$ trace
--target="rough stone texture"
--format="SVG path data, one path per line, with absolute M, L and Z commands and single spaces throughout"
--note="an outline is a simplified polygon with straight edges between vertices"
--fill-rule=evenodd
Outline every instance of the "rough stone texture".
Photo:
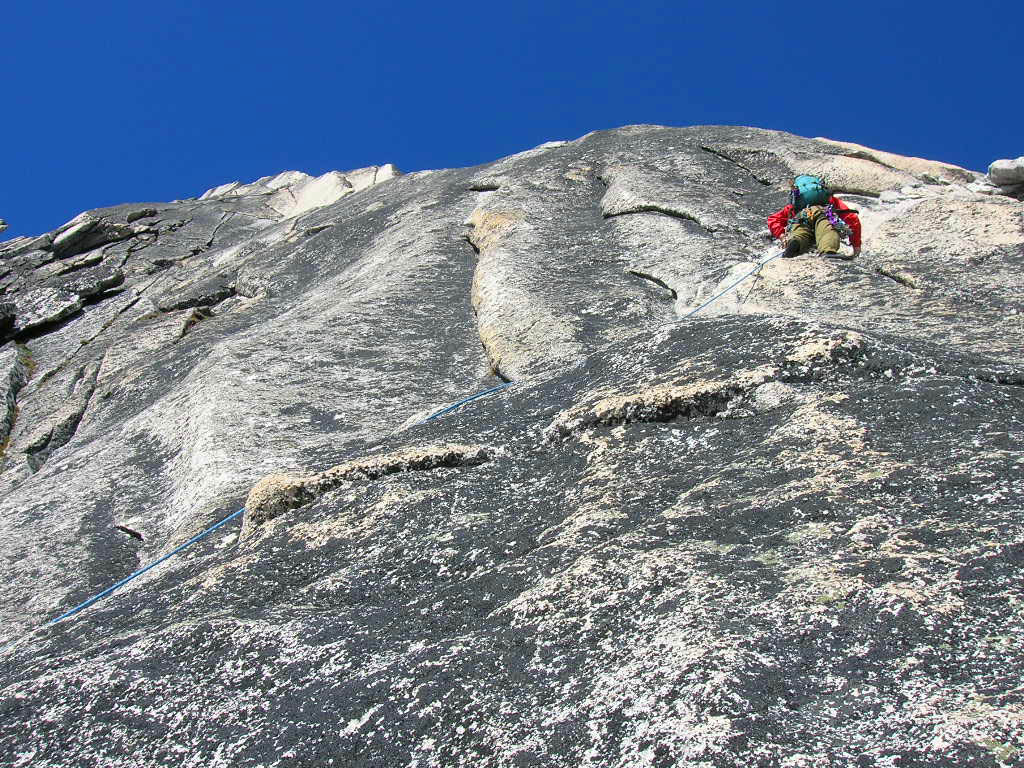
M 58 230 L 50 247 L 53 253 L 60 258 L 66 258 L 92 249 L 99 246 L 129 238 L 135 233 L 132 229 L 126 226 L 119 226 L 106 221 L 89 218 L 85 218 L 62 231 Z
M 0 414 L 0 443 L 6 451 L 6 444 L 17 414 L 17 395 L 27 382 L 29 375 L 30 362 L 22 349 L 9 345 L 0 350 L 0 399 L 3 410 Z
M 43 423 L 28 436 L 25 448 L 26 462 L 32 471 L 37 471 L 54 451 L 66 444 L 73 436 L 88 406 L 95 389 L 100 363 L 92 363 L 79 369 L 66 401 L 47 422 Z
M 1024 201 L 1024 156 L 1015 160 L 997 160 L 990 165 L 988 174 L 967 185 L 968 189 L 974 192 L 987 195 L 1001 195 L 1013 198 L 1019 201 Z
M 72 278 L 48 279 L 35 288 L 19 292 L 13 296 L 15 319 L 12 332 L 20 333 L 43 325 L 60 321 L 80 310 L 86 300 L 123 283 L 124 275 L 121 270 L 104 267 L 76 273 Z
M 38 631 L 0 659 L 0 752 L 11 766 L 345 766 L 993 766 L 1020 763 L 1024 723 L 1021 568 L 1024 563 L 1024 204 L 971 190 L 973 173 L 848 145 L 748 128 L 635 126 L 545 145 L 481 167 L 406 174 L 383 183 L 375 170 L 312 178 L 293 172 L 211 190 L 202 199 L 93 210 L 53 233 L 3 250 L 4 295 L 21 330 L 0 351 L 0 378 L 24 360 L 0 480 L 0 604 L 5 638 L 13 641 L 248 503 L 244 525 L 231 524 L 71 620 Z M 681 318 L 773 253 L 763 220 L 784 202 L 786 180 L 801 170 L 825 170 L 864 219 L 864 255 L 853 263 L 780 258 L 694 318 Z M 55 293 L 38 313 L 55 319 L 28 328 L 23 308 L 39 291 L 89 284 L 91 270 L 119 270 L 124 282 L 93 294 Z M 92 244 L 93 228 L 61 254 L 51 245 L 85 221 L 129 237 Z M 425 424 L 427 415 L 504 379 L 515 385 Z M 57 310 L 73 294 L 81 305 L 67 315 Z

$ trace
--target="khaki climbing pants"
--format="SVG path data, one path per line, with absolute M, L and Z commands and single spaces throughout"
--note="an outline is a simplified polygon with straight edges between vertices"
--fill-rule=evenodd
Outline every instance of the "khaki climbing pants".
M 813 206 L 802 211 L 798 220 L 789 233 L 789 240 L 799 242 L 799 254 L 807 253 L 816 243 L 820 253 L 838 253 L 840 245 L 840 235 L 825 216 L 824 209 L 818 206 Z

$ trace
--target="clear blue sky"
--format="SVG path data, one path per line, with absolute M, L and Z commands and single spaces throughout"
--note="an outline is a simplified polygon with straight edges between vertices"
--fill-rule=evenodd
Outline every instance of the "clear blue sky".
M 7 3 L 2 15 L 0 152 L 3 174 L 0 214 L 11 226 L 1 238 L 50 230 L 84 209 L 124 202 L 159 201 L 194 196 L 217 184 L 295 169 L 313 173 L 392 162 L 405 171 L 479 164 L 554 139 L 574 139 L 592 130 L 631 124 L 744 124 L 836 138 L 984 170 L 992 159 L 1024 155 L 1024 3 L 1018 0 L 773 3 L 634 0 L 630 2 L 327 2 L 254 2 L 175 0 L 169 3 L 40 1 Z

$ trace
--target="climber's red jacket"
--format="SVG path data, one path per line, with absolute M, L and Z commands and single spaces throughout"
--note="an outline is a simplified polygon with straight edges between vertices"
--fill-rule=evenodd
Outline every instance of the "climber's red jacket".
M 838 197 L 832 196 L 829 201 L 836 213 L 851 229 L 850 243 L 853 248 L 857 249 L 861 247 L 861 225 L 857 213 L 852 210 Z M 782 209 L 769 216 L 767 220 L 768 226 L 774 238 L 780 238 L 785 232 L 789 219 L 795 215 L 795 208 L 789 203 Z

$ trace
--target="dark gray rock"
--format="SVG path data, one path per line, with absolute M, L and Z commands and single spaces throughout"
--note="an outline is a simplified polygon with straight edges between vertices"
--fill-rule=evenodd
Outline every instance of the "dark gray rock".
M 73 223 L 55 236 L 50 248 L 57 257 L 66 258 L 92 249 L 97 247 L 129 238 L 136 234 L 132 228 L 112 223 L 103 219 L 94 219 L 87 217 Z
M 6 337 L 13 329 L 15 325 L 16 315 L 16 306 L 10 302 L 0 302 L 0 337 Z
M 144 232 L 67 257 L 101 261 L 60 275 L 53 254 L 8 258 L 11 302 L 96 270 L 120 270 L 124 283 L 79 299 L 80 309 L 21 336 L 26 367 L 0 476 L 0 605 L 7 640 L 18 638 L 249 503 L 244 529 L 234 522 L 69 621 L 40 629 L 1 659 L 0 747 L 13 765 L 160 766 L 187 756 L 206 765 L 618 765 L 797 766 L 1006 764 L 1018 758 L 1022 719 L 1019 580 L 1024 538 L 1024 403 L 1021 204 L 964 188 L 965 170 L 752 128 L 635 126 L 541 147 L 482 167 L 409 174 L 371 185 L 379 174 L 281 175 L 212 190 L 201 200 L 104 208 L 85 217 L 125 225 L 131 212 L 153 207 Z M 777 260 L 693 318 L 682 318 L 771 254 L 762 219 L 783 204 L 787 177 L 823 168 L 864 215 L 865 250 L 860 261 Z M 423 424 L 425 417 L 505 378 L 515 385 Z
M 110 289 L 115 288 L 124 282 L 124 275 L 120 270 L 103 267 L 98 267 L 75 272 L 72 276 L 54 278 L 32 289 L 20 292 L 13 297 L 14 313 L 13 333 L 20 333 L 31 331 L 50 324 L 59 322 L 80 310 L 86 301 Z
M 240 295 L 247 298 L 269 297 L 272 292 L 272 278 L 268 273 L 249 270 L 243 270 L 239 272 L 235 281 L 235 291 Z
M 23 349 L 9 345 L 0 351 L 0 406 L 3 410 L 0 414 L 0 443 L 6 451 L 7 442 L 17 414 L 17 396 L 26 383 L 29 377 L 31 362 Z
M 235 291 L 235 279 L 233 274 L 221 274 L 207 277 L 195 283 L 182 287 L 177 287 L 158 300 L 157 305 L 160 310 L 165 312 L 203 306 L 210 307 L 233 295 Z
M 154 217 L 158 215 L 158 210 L 155 208 L 142 208 L 144 209 L 137 210 L 127 214 L 126 218 L 126 222 L 130 224 L 141 219 Z
M 69 442 L 75 433 L 95 390 L 99 366 L 97 362 L 79 369 L 66 402 L 61 406 L 53 417 L 33 431 L 28 438 L 25 452 L 28 465 L 32 471 L 38 471 L 53 452 Z
M 7 259 L 32 251 L 40 251 L 48 249 L 52 242 L 52 235 L 48 234 L 37 237 L 18 237 L 0 244 L 0 258 Z

